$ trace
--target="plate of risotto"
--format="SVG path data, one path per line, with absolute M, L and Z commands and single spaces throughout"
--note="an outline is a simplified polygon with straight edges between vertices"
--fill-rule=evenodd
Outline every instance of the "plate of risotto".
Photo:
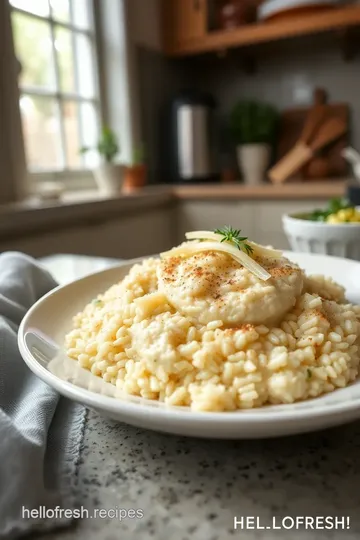
M 24 318 L 19 331 L 19 345 L 23 358 L 33 372 L 63 395 L 98 411 L 107 417 L 136 426 L 169 433 L 200 437 L 241 439 L 274 437 L 322 429 L 360 418 L 360 382 L 358 377 L 360 358 L 360 263 L 335 257 L 281 251 L 252 242 L 237 229 L 224 227 L 213 231 L 195 231 L 187 233 L 183 243 L 161 255 L 125 262 L 53 290 L 36 303 Z

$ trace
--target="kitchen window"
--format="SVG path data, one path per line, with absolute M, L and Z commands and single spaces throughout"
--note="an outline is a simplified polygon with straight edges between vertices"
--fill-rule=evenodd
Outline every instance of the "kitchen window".
M 29 173 L 44 173 L 36 176 L 48 178 L 51 172 L 55 178 L 68 177 L 72 173 L 93 167 L 97 163 L 98 157 L 94 151 L 83 155 L 79 152 L 82 146 L 95 147 L 100 129 L 100 107 L 94 15 L 92 0 L 9 0 L 11 8 L 11 18 L 15 50 L 18 61 L 19 73 L 20 108 L 27 165 Z

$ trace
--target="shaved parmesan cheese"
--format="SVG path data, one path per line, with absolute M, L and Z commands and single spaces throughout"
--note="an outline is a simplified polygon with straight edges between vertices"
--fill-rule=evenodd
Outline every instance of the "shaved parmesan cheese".
M 260 256 L 277 259 L 282 257 L 283 255 L 282 251 L 274 249 L 270 247 L 263 246 L 254 242 L 248 242 L 248 243 L 253 249 L 254 254 Z
M 161 254 L 162 259 L 163 258 L 182 256 L 186 257 L 198 252 L 211 251 L 216 251 L 226 253 L 235 259 L 235 260 L 260 279 L 266 281 L 271 278 L 271 275 L 255 261 L 244 252 L 236 248 L 229 243 L 216 241 L 212 242 L 202 242 L 190 241 L 179 246 Z
M 219 241 L 220 242 L 222 241 L 224 237 L 222 235 L 215 233 L 211 231 L 205 231 L 207 230 L 203 231 L 199 231 L 187 232 L 185 236 L 187 240 L 199 240 L 203 239 Z
M 215 233 L 211 231 L 193 231 L 185 234 L 187 240 L 212 240 L 224 243 L 224 238 L 222 235 Z M 268 248 L 264 246 L 258 244 L 254 242 L 247 241 L 247 244 L 253 249 L 254 255 L 272 258 L 282 258 L 282 252 L 278 250 Z M 230 245 L 232 243 L 226 242 Z

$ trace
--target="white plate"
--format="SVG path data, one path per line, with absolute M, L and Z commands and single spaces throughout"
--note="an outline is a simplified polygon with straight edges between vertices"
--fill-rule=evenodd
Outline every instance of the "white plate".
M 135 261 L 129 261 L 57 288 L 47 294 L 32 307 L 23 320 L 19 329 L 18 342 L 21 354 L 29 367 L 34 373 L 64 396 L 97 410 L 105 416 L 136 426 L 169 433 L 200 437 L 240 439 L 273 437 L 312 431 L 337 425 L 360 418 L 360 379 L 347 388 L 337 390 L 322 397 L 290 405 L 279 405 L 250 410 L 217 413 L 203 412 L 192 412 L 187 408 L 170 406 L 121 393 L 112 385 L 104 382 L 80 367 L 77 362 L 66 357 L 63 348 L 64 335 L 70 330 L 72 316 L 83 309 L 84 305 L 98 294 L 124 277 Z M 345 286 L 349 300 L 360 304 L 360 263 L 328 256 L 285 252 L 286 256 L 299 264 L 309 273 L 323 273 Z

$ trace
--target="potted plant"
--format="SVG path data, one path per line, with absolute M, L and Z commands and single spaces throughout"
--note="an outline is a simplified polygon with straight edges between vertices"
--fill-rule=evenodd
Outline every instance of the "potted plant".
M 230 125 L 233 136 L 237 146 L 237 157 L 240 170 L 243 176 L 244 182 L 252 185 L 261 184 L 264 179 L 266 171 L 270 163 L 272 146 L 275 140 L 278 121 L 278 114 L 275 108 L 265 103 L 260 103 L 252 101 L 241 101 L 236 104 L 231 113 L 230 121 Z
M 115 195 L 120 193 L 122 187 L 124 172 L 124 164 L 116 163 L 114 161 L 119 152 L 119 144 L 116 134 L 108 127 L 104 126 L 101 133 L 96 149 L 99 154 L 103 159 L 103 161 L 94 171 L 94 175 L 100 192 L 106 195 Z M 83 147 L 80 153 L 85 153 L 93 149 L 88 147 Z
M 139 146 L 139 147 L 135 149 L 133 159 L 131 165 L 125 167 L 124 176 L 124 185 L 123 190 L 126 192 L 130 192 L 135 191 L 143 187 L 146 183 L 147 171 L 145 163 L 144 148 L 143 146 Z

